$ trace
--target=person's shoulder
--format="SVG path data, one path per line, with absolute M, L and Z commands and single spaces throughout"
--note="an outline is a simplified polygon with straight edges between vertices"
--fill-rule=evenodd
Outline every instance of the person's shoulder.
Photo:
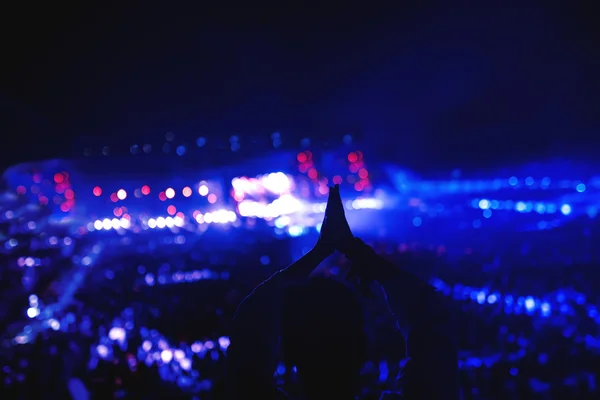
M 437 399 L 441 398 L 448 399 L 458 399 L 460 394 L 458 375 L 458 362 L 456 357 L 456 353 L 451 344 L 444 344 L 439 346 L 433 345 L 425 352 L 415 352 L 415 357 L 408 358 L 399 375 L 396 381 L 396 387 L 401 395 L 398 399 Z M 395 397 L 390 397 L 387 399 L 392 399 Z

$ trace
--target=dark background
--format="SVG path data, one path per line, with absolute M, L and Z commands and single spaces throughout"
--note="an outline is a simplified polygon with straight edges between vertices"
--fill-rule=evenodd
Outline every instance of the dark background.
M 363 132 L 363 147 L 383 158 L 424 170 L 458 166 L 484 168 L 491 165 L 561 155 L 590 154 L 598 145 L 600 46 L 596 25 L 600 14 L 592 2 L 503 2 L 438 2 L 425 0 L 393 3 L 389 7 L 337 2 L 317 8 L 293 1 L 267 5 L 179 8 L 172 6 L 71 4 L 22 2 L 5 7 L 2 13 L 2 65 L 0 92 L 3 166 L 32 159 L 80 155 L 89 142 L 127 147 L 141 141 L 162 141 L 166 130 L 193 141 L 196 136 L 267 134 L 276 130 L 292 141 L 307 136 L 314 138 L 357 131 Z

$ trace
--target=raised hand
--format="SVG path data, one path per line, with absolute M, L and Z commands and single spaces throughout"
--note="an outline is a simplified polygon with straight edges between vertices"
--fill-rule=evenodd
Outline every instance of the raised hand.
M 326 213 L 325 217 L 328 223 L 328 229 L 334 231 L 333 243 L 336 249 L 341 252 L 345 252 L 351 244 L 354 237 L 345 216 L 345 212 L 340 194 L 339 184 L 329 188 L 329 196 Z
M 329 188 L 329 195 L 324 218 L 321 226 L 320 235 L 316 246 L 321 249 L 326 249 L 332 252 L 335 250 L 345 253 L 351 245 L 354 238 L 347 221 L 339 190 L 339 184 Z
M 317 247 L 321 249 L 325 249 L 331 252 L 335 251 L 336 247 L 335 242 L 336 242 L 335 221 L 330 215 L 330 211 L 334 207 L 332 203 L 334 202 L 331 195 L 331 189 L 330 187 L 329 195 L 327 203 L 325 215 L 321 225 L 320 234 L 319 238 L 317 242 Z
M 339 185 L 330 188 L 326 217 L 329 221 L 329 225 L 335 227 L 336 238 L 334 243 L 336 250 L 348 255 L 355 243 L 354 236 L 350 228 L 346 218 L 342 200 L 340 194 Z M 373 280 L 370 276 L 369 266 L 361 263 L 355 263 L 349 272 L 347 277 L 350 281 L 358 278 L 361 294 L 366 297 L 371 297 L 373 296 L 369 286 Z

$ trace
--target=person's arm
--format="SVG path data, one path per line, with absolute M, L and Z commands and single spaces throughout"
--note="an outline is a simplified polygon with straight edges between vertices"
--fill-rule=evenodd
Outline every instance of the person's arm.
M 444 399 L 453 400 L 459 398 L 458 370 L 457 352 L 452 339 L 452 326 L 444 300 L 434 288 L 415 275 L 395 266 L 376 254 L 374 250 L 359 239 L 354 239 L 343 248 L 347 258 L 359 268 L 364 279 L 377 281 L 382 287 L 389 310 L 394 316 L 400 330 L 407 341 L 407 354 L 409 358 L 399 382 L 402 390 L 402 397 L 408 399 Z
M 276 367 L 276 361 L 280 332 L 280 321 L 282 310 L 282 301 L 284 290 L 298 278 L 305 278 L 324 260 L 332 253 L 332 249 L 318 243 L 311 251 L 286 268 L 277 272 L 265 281 L 257 286 L 240 304 L 233 319 L 232 328 L 230 336 L 231 344 L 228 350 L 227 382 L 230 399 L 243 399 L 256 398 L 266 399 L 281 398 L 281 393 L 273 385 L 273 374 Z

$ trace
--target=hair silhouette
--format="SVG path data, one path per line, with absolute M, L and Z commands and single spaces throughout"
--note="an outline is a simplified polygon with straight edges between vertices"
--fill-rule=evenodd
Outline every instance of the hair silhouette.
M 365 361 L 366 338 L 361 305 L 353 291 L 341 283 L 331 279 L 319 277 L 308 279 L 288 290 L 285 296 L 282 335 L 282 344 L 286 366 L 296 366 L 303 389 L 308 398 L 342 398 L 355 395 L 360 388 L 360 371 Z

